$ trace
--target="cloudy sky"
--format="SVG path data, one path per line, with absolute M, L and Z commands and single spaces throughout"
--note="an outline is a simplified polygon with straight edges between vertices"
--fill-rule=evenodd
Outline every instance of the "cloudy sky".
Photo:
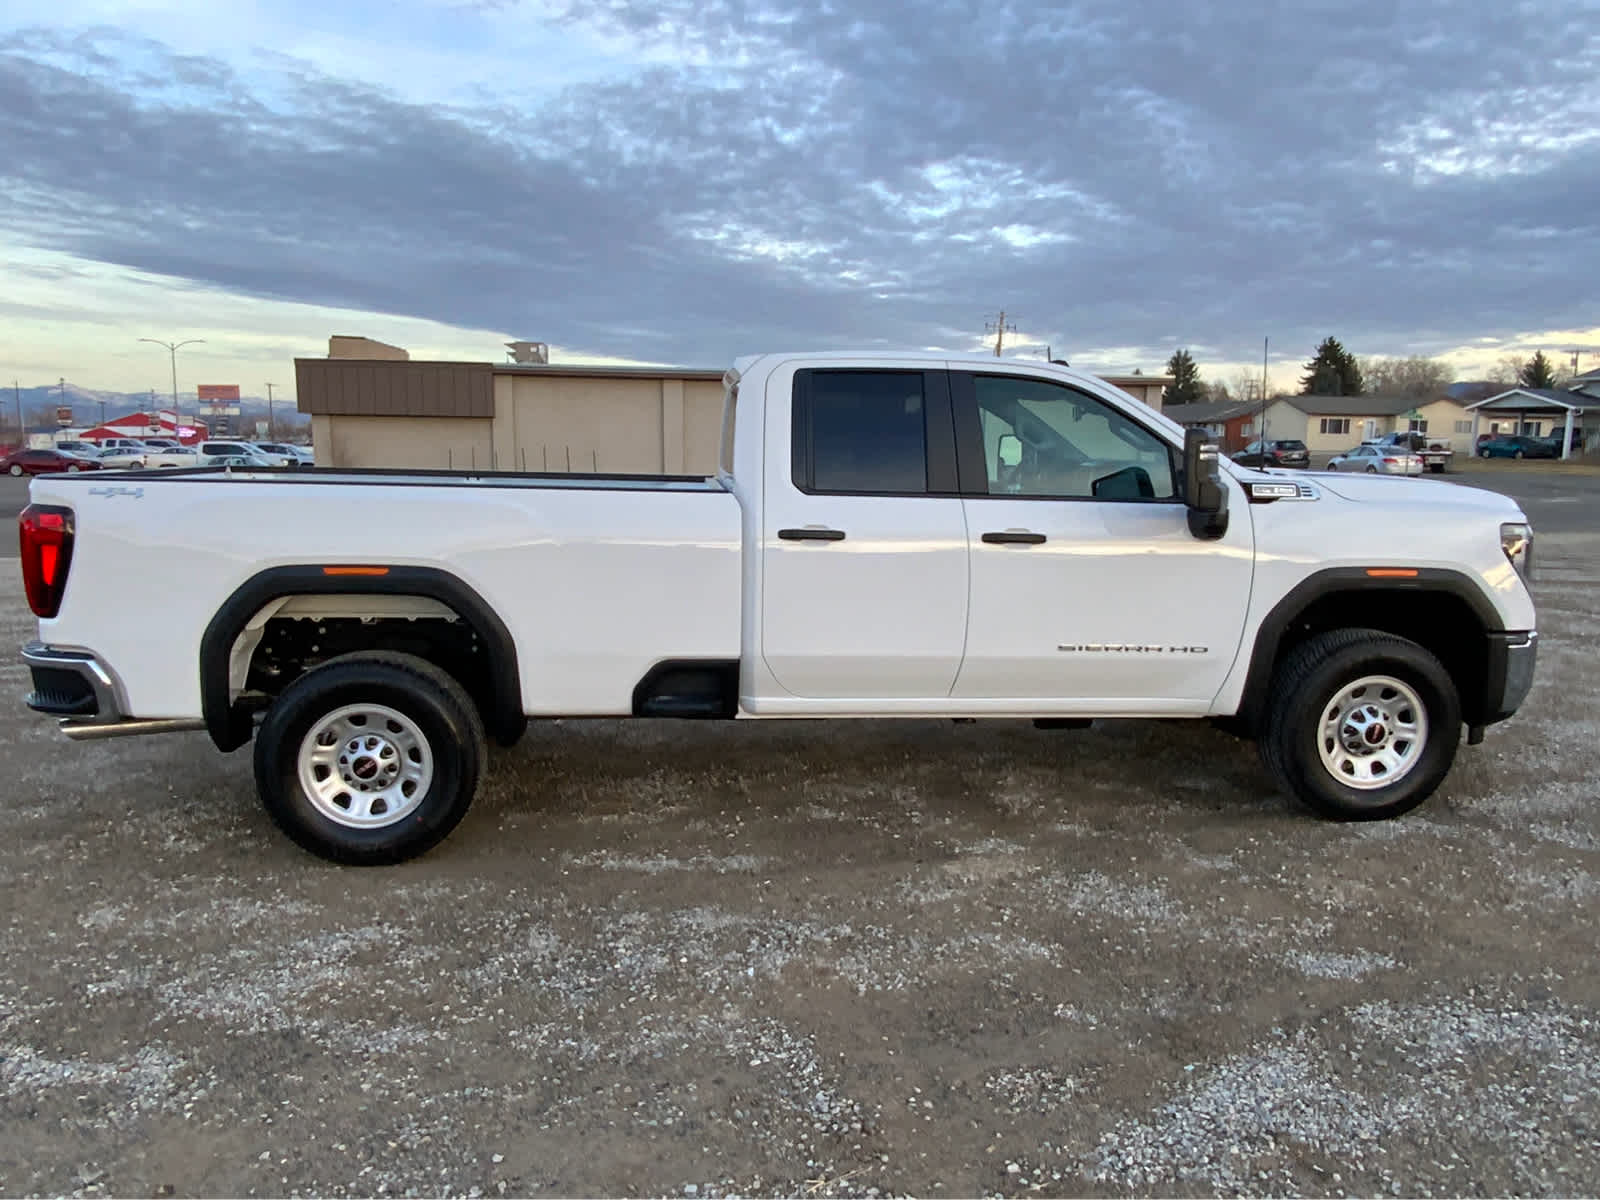
M 166 354 L 136 338 L 206 338 L 180 356 L 180 383 L 293 384 L 292 357 L 324 353 L 328 333 L 364 333 L 430 356 L 496 357 L 508 337 L 548 340 L 558 357 L 720 365 L 749 350 L 852 346 L 980 348 L 986 322 L 1005 308 L 1023 354 L 1053 353 L 1094 369 L 1154 371 L 1181 344 L 1223 379 L 1272 344 L 1276 384 L 1288 385 L 1318 339 L 1331 332 L 1358 354 L 1445 354 L 1468 376 L 1515 350 L 1593 348 L 1583 367 L 1600 366 L 1600 5 L 1593 0 L 1226 0 L 1072 0 L 1057 4 L 762 0 L 5 0 L 0 30 L 0 375 L 117 388 L 168 387 Z

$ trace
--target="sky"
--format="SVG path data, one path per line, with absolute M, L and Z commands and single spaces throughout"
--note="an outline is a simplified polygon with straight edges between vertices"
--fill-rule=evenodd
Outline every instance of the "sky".
M 329 334 L 360 334 L 408 347 L 413 356 L 498 360 L 513 337 L 550 342 L 553 359 L 723 367 L 740 353 L 818 348 L 979 350 L 1003 310 L 1010 355 L 1053 355 L 1097 371 L 1157 373 L 1174 348 L 1188 346 L 1209 378 L 1259 370 L 1268 338 L 1273 388 L 1292 387 L 1319 340 L 1333 334 L 1357 355 L 1442 355 L 1462 378 L 1479 377 L 1508 354 L 1585 352 L 1581 369 L 1600 366 L 1600 9 L 1596 0 L 1227 0 L 1074 0 L 1053 4 L 778 0 L 6 0 L 0 21 L 0 381 L 170 390 L 169 354 L 137 339 L 204 339 L 178 354 L 180 391 L 204 381 L 293 396 L 293 358 L 324 355 Z

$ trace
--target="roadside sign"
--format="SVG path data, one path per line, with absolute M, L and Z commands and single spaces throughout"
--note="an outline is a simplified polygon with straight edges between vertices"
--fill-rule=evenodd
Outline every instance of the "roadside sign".
M 58 406 L 56 410 L 56 419 L 58 424 L 63 427 L 67 427 L 73 425 L 73 409 L 69 406 Z

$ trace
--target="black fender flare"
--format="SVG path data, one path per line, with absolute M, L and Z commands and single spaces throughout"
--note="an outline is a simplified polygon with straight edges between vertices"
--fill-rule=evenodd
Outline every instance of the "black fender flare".
M 201 640 L 199 662 L 202 714 L 208 734 L 220 750 L 230 752 L 250 742 L 253 731 L 251 714 L 231 701 L 228 668 L 233 645 L 252 617 L 271 601 L 290 596 L 317 594 L 415 595 L 436 600 L 452 610 L 483 642 L 489 658 L 493 708 L 484 714 L 487 731 L 501 744 L 512 745 L 526 728 L 515 642 L 504 622 L 476 590 L 449 572 L 433 567 L 374 565 L 315 565 L 274 566 L 249 578 L 225 600 L 206 627 Z
M 1257 629 L 1248 670 L 1235 720 L 1252 732 L 1258 728 L 1268 700 L 1272 677 L 1283 638 L 1295 619 L 1324 597 L 1339 593 L 1445 593 L 1465 602 L 1488 634 L 1504 631 L 1504 623 L 1483 589 L 1469 574 L 1445 568 L 1330 567 L 1313 573 L 1287 592 L 1268 613 Z

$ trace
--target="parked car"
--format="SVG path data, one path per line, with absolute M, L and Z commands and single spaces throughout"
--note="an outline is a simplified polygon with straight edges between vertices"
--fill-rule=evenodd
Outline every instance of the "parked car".
M 1243 466 L 1298 468 L 1308 468 L 1310 460 L 1305 441 L 1297 439 L 1269 439 L 1264 443 L 1259 439 L 1250 443 L 1241 451 L 1231 456 L 1232 461 Z
M 220 465 L 220 459 L 240 456 L 260 460 L 257 465 L 264 466 L 280 465 L 278 461 L 272 457 L 261 455 L 251 443 L 239 441 L 202 441 L 197 448 L 201 466 Z
M 1372 443 L 1364 443 L 1330 459 L 1327 469 L 1331 471 L 1360 471 L 1375 474 L 1410 475 L 1422 475 L 1424 467 L 1423 460 L 1420 456 L 1406 452 L 1385 450 Z
M 1362 444 L 1372 444 L 1386 453 L 1398 452 L 1415 454 L 1421 458 L 1426 469 L 1435 473 L 1444 473 L 1453 457 L 1453 448 L 1450 441 L 1444 438 L 1433 438 L 1417 431 L 1395 431 L 1380 438 L 1367 440 Z
M 64 440 L 56 443 L 53 448 L 64 453 L 79 455 L 83 457 L 95 457 L 101 448 L 98 444 L 92 442 L 80 440 Z
M 181 442 L 176 439 L 163 437 L 146 437 L 139 440 L 146 446 L 153 449 L 164 449 L 181 446 Z
M 309 467 L 314 465 L 313 455 L 309 448 L 283 443 L 252 443 L 257 451 L 282 459 L 284 465 Z
M 1482 442 L 1477 449 L 1481 458 L 1554 458 L 1560 455 L 1559 444 L 1547 440 L 1524 435 L 1499 435 Z
M 1563 427 L 1558 427 L 1550 437 L 1542 440 L 1549 441 L 1553 447 L 1557 457 L 1561 455 L 1566 434 Z M 1584 446 L 1583 430 L 1575 426 L 1572 431 L 1572 437 L 1571 446 L 1573 451 L 1581 451 Z
M 97 444 L 100 449 L 124 449 L 137 452 L 141 452 L 146 448 L 141 440 L 129 437 L 116 436 L 99 439 Z
M 270 461 L 267 457 L 257 454 L 240 454 L 213 457 L 207 465 L 212 466 L 255 469 L 267 468 L 284 465 L 280 462 Z
M 11 454 L 0 465 L 8 474 L 15 476 L 60 473 L 73 473 L 90 470 L 99 470 L 102 466 L 98 459 L 54 449 L 23 449 Z
M 145 467 L 150 453 L 149 449 L 142 446 L 138 449 L 119 446 L 102 449 L 95 457 L 103 468 L 114 469 L 141 469 Z
M 1534 680 L 1537 613 L 1526 585 L 1532 532 L 1516 501 L 1484 490 L 1360 476 L 1298 479 L 1224 463 L 1204 432 L 1184 429 L 1092 375 L 1051 364 L 875 350 L 873 354 L 741 357 L 725 376 L 722 469 L 716 477 L 554 476 L 277 471 L 146 478 L 137 500 L 69 475 L 35 480 L 20 523 L 19 559 L 38 632 L 22 654 L 35 680 L 30 707 L 63 717 L 73 739 L 204 729 L 222 752 L 254 742 L 255 787 L 277 826 L 307 849 L 343 863 L 400 862 L 440 842 L 468 811 L 484 765 L 486 735 L 510 745 L 534 718 L 1037 718 L 1045 726 L 1097 717 L 1220 718 L 1260 742 L 1273 786 L 1334 818 L 1397 817 L 1436 790 L 1464 745 L 1518 710 Z
M 194 448 L 177 445 L 158 448 L 152 448 L 147 454 L 147 466 L 159 468 L 193 468 L 203 465 L 199 454 Z

